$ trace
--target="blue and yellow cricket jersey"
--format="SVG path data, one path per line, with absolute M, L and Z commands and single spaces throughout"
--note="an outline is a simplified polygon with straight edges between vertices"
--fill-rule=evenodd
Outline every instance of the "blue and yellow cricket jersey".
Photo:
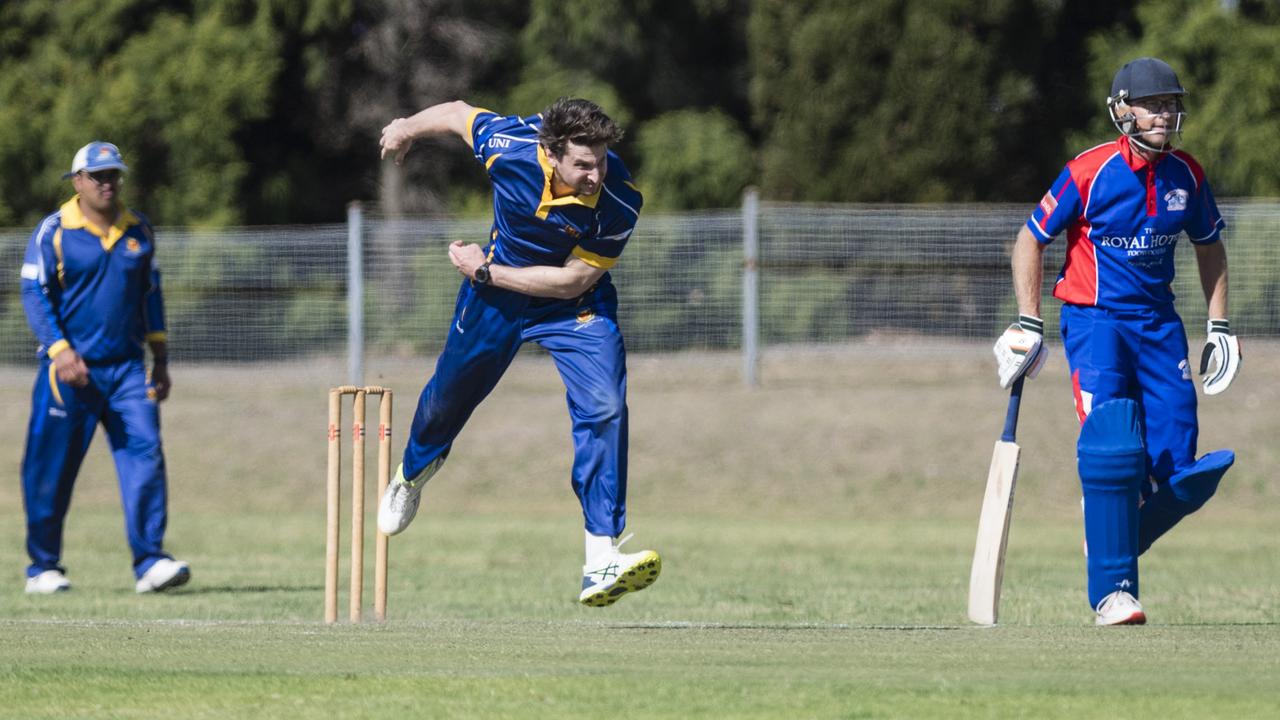
M 616 263 L 637 222 L 643 199 L 621 159 L 611 150 L 607 155 L 607 173 L 596 194 L 552 198 L 552 169 L 537 138 L 542 116 L 502 116 L 478 108 L 469 120 L 475 157 L 486 166 L 493 188 L 494 227 L 491 236 L 492 259 L 496 264 L 518 267 L 541 265 L 562 266 L 571 254 L 596 268 L 609 269 Z
M 21 270 L 23 301 L 27 318 L 39 344 L 38 352 L 52 357 L 69 345 L 89 363 L 103 363 L 144 357 L 144 341 L 165 341 L 164 313 L 158 270 L 154 262 L 154 231 L 146 218 L 133 210 L 122 210 L 113 226 L 103 235 L 85 219 L 75 196 L 41 222 L 29 240 Z

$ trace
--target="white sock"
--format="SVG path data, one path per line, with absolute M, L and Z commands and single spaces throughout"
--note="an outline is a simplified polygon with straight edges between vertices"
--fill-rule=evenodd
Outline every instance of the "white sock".
M 587 531 L 585 533 L 585 551 L 586 565 L 590 566 L 594 564 L 612 550 L 614 546 L 614 539 L 610 536 L 602 536 L 594 535 Z

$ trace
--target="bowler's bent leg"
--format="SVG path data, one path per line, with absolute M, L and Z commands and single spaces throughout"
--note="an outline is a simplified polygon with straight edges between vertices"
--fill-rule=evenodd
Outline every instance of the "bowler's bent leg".
M 521 344 L 521 311 L 528 297 L 495 288 L 472 288 L 470 281 L 464 281 L 444 348 L 439 356 L 434 373 L 420 394 L 403 459 L 403 477 L 412 480 L 439 459 L 446 457 L 453 442 L 475 409 L 494 388 L 512 361 Z

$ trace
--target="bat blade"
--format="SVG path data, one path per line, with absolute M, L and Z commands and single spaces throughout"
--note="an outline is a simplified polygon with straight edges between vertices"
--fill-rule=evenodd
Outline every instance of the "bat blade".
M 1001 440 L 995 443 L 982 506 L 971 572 L 968 609 L 968 618 L 977 624 L 992 625 L 997 623 L 1004 565 L 1021 448 L 1014 442 Z

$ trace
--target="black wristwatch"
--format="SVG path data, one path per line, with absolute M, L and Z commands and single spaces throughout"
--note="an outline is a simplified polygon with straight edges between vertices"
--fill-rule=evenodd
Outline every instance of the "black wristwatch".
M 485 285 L 489 283 L 491 279 L 491 275 L 490 268 L 491 262 L 486 262 L 475 270 L 473 276 L 475 282 L 481 285 Z

